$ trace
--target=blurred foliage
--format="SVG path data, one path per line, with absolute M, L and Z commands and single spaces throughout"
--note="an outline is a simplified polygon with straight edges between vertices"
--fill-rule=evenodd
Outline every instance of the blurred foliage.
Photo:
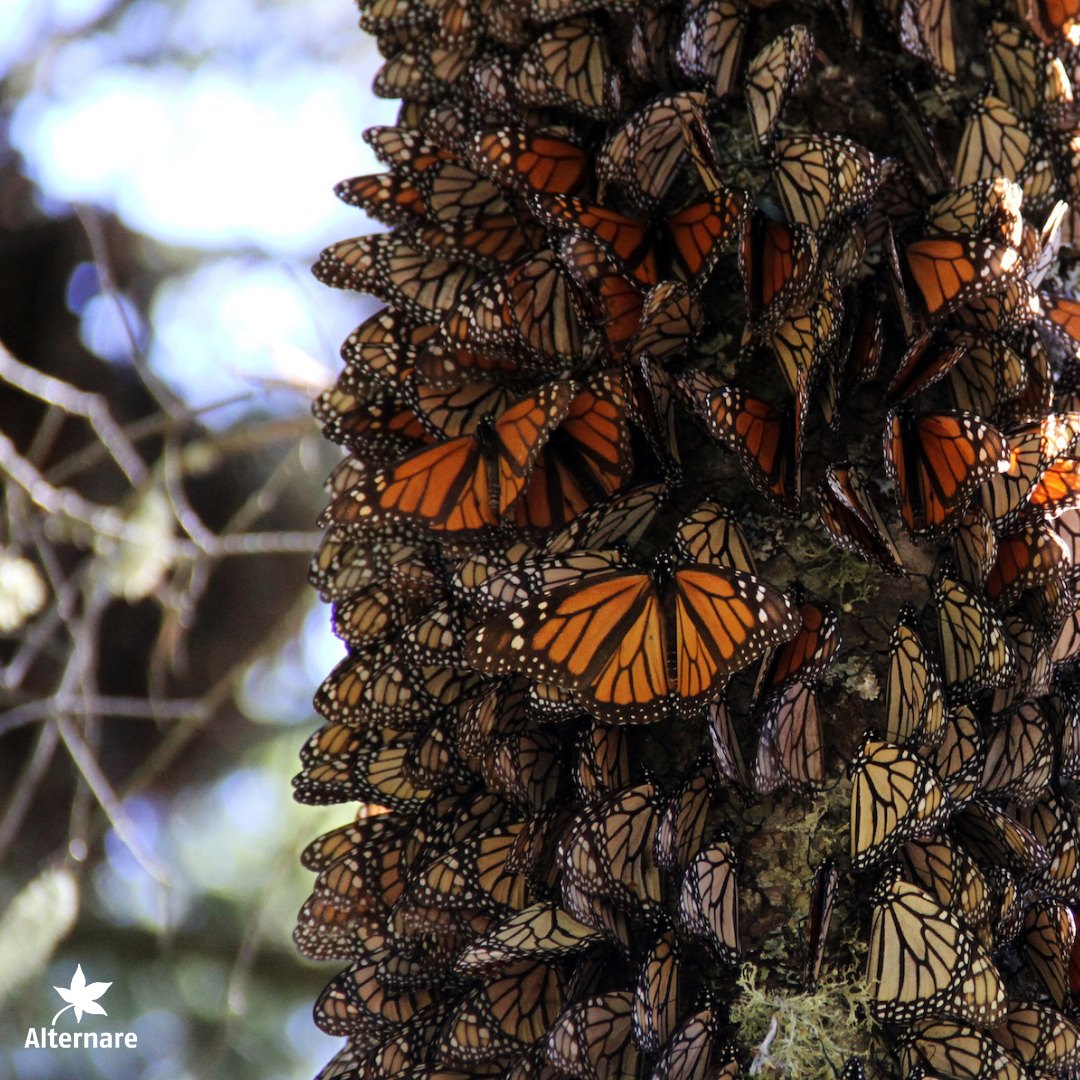
M 309 416 L 308 399 L 329 376 L 336 327 L 321 327 L 305 267 L 329 218 L 318 202 L 346 170 L 363 171 L 355 86 L 365 85 L 366 53 L 347 0 L 235 4 L 61 1 L 11 7 L 0 34 L 0 740 L 0 1074 L 22 1078 L 299 1077 L 311 1075 L 336 1047 L 311 1024 L 310 1009 L 327 972 L 298 958 L 289 940 L 293 919 L 311 884 L 296 857 L 305 842 L 343 817 L 293 805 L 288 784 L 300 745 L 312 728 L 310 693 L 339 650 L 304 583 L 322 479 L 333 463 Z M 84 1017 L 82 1029 L 135 1031 L 139 1050 L 22 1050 L 27 1028 L 48 1025 L 78 964 L 89 981 L 113 982 L 102 1002 L 109 1017 Z M 296 151 L 284 139 L 250 153 L 252 174 L 239 177 L 219 155 L 244 151 L 272 132 L 281 97 L 302 83 L 317 96 L 298 107 L 342 163 L 325 166 L 312 200 L 283 162 Z M 222 124 L 199 153 L 183 156 L 153 123 L 191 97 L 200 105 L 186 120 L 204 132 L 219 100 Z M 317 130 L 318 94 L 337 80 L 348 103 Z M 157 154 L 160 199 L 140 202 L 137 169 Z M 278 161 L 282 187 L 269 172 L 244 213 L 234 191 L 254 192 L 256 165 Z M 102 117 L 76 107 L 105 101 L 128 111 Z M 364 312 L 326 301 L 335 318 L 358 321 Z M 281 313 L 300 312 L 298 337 Z M 75 1029 L 70 1011 L 56 1026 Z

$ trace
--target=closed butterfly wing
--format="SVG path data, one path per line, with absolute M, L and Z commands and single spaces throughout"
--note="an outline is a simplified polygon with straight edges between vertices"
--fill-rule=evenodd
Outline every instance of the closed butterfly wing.
M 868 740 L 856 755 L 850 769 L 853 781 L 850 811 L 850 849 L 854 868 L 863 869 L 880 864 L 911 838 L 934 833 L 944 826 L 951 812 L 951 800 L 930 766 L 916 754 L 889 743 Z
M 938 665 L 924 643 L 913 608 L 904 608 L 901 612 L 890 639 L 889 650 L 889 672 L 886 687 L 884 732 L 889 741 L 904 745 L 916 740 L 935 747 L 942 738 L 945 719 L 945 705 Z
M 952 529 L 980 486 L 1008 466 L 1002 434 L 992 425 L 971 414 L 957 413 L 926 413 L 917 417 L 902 410 L 894 410 L 887 418 L 885 436 L 885 460 L 889 474 L 896 486 L 902 520 L 911 533 L 935 538 Z
M 828 466 L 823 480 L 818 489 L 818 516 L 834 542 L 841 550 L 854 552 L 892 574 L 902 571 L 903 563 L 881 515 L 872 501 L 855 467 L 845 462 L 837 462 Z
M 746 75 L 746 96 L 752 131 L 759 143 L 765 144 L 771 139 L 780 116 L 789 98 L 797 89 L 807 74 L 814 52 L 813 34 L 804 26 L 798 25 L 790 28 L 763 48 L 750 62 Z
M 960 922 L 919 887 L 895 880 L 876 895 L 867 968 L 873 1014 L 882 1021 L 900 1023 L 945 1016 L 985 1028 L 1000 1023 L 1007 1013 L 1005 986 L 988 952 Z

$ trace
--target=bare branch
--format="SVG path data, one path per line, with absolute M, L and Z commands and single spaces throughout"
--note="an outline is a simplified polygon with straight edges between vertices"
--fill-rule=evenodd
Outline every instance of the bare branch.
M 119 838 L 146 872 L 162 885 L 169 886 L 170 882 L 166 871 L 143 845 L 121 802 L 113 790 L 92 752 L 68 717 L 58 713 L 53 721 L 73 761 L 78 768 Z
M 105 401 L 99 395 L 77 389 L 64 381 L 48 375 L 19 361 L 0 343 L 0 378 L 29 394 L 69 414 L 80 416 L 87 420 L 132 485 L 136 486 L 146 479 L 147 469 L 143 460 L 129 440 L 122 427 L 114 420 Z
M 47 718 L 58 713 L 76 717 L 109 716 L 137 719 L 200 722 L 208 718 L 209 713 L 204 701 L 200 699 L 167 699 L 103 696 L 67 695 L 58 694 L 28 702 L 0 713 L 0 737 L 15 729 Z
M 142 354 L 115 281 L 106 241 L 99 217 L 91 207 L 76 205 L 75 210 L 87 236 L 103 292 L 114 305 L 128 340 L 133 363 L 143 382 L 163 411 L 174 420 L 187 419 L 187 411 L 182 402 L 152 370 Z

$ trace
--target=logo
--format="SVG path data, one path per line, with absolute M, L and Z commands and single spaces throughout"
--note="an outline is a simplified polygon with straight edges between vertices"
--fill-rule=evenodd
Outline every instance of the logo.
M 106 1009 L 98 1001 L 114 983 L 110 982 L 87 982 L 80 963 L 76 968 L 68 987 L 53 986 L 54 990 L 67 1004 L 56 1013 L 48 1028 L 28 1028 L 24 1049 L 60 1049 L 79 1048 L 102 1049 L 137 1048 L 137 1033 L 114 1031 L 56 1031 L 57 1021 L 70 1010 L 74 1010 L 75 1024 L 82 1024 L 84 1014 L 108 1016 Z
M 83 1012 L 107 1016 L 107 1011 L 96 1001 L 112 986 L 112 982 L 87 984 L 80 964 L 79 964 L 68 988 L 53 987 L 64 1001 L 69 1002 L 52 1019 L 51 1026 L 55 1026 L 57 1019 L 69 1009 L 74 1009 L 77 1023 L 81 1023 Z

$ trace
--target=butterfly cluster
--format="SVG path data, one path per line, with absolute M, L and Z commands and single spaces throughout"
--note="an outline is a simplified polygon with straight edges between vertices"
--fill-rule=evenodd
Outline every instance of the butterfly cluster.
M 1080 308 L 1068 285 L 1080 237 L 1080 7 L 1076 0 L 500 0 L 361 0 L 361 23 L 385 56 L 375 91 L 403 100 L 397 124 L 364 135 L 387 171 L 341 182 L 337 194 L 389 229 L 329 246 L 313 268 L 321 281 L 383 302 L 342 344 L 343 373 L 314 405 L 325 434 L 347 452 L 329 480 L 324 539 L 310 571 L 348 653 L 316 693 L 322 726 L 303 746 L 295 796 L 306 803 L 361 803 L 357 819 L 315 840 L 302 859 L 317 878 L 294 935 L 305 956 L 347 964 L 316 1002 L 316 1023 L 348 1042 L 321 1077 L 721 1080 L 741 1073 L 792 1074 L 772 1036 L 734 1023 L 740 963 L 759 968 L 775 994 L 814 994 L 827 977 L 860 983 L 863 1007 L 837 1061 L 822 1050 L 819 1076 L 1066 1078 L 1080 1071 L 1074 907 L 1079 904 L 1080 659 Z M 857 697 L 846 682 L 855 662 L 882 690 Z M 853 564 L 873 588 L 853 601 L 841 584 Z M 810 577 L 799 557 L 808 542 L 833 569 Z M 796 891 L 776 886 L 780 863 Z

